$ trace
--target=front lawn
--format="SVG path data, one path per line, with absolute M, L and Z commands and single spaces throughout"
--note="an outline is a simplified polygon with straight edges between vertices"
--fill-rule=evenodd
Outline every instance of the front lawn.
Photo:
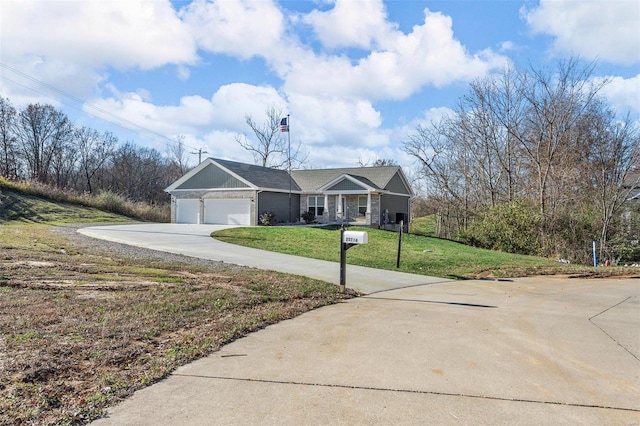
M 585 272 L 586 268 L 572 265 L 564 265 L 552 260 L 538 257 L 509 254 L 502 252 L 480 249 L 451 241 L 404 233 L 403 240 L 400 271 L 439 277 L 456 278 L 473 278 L 486 276 L 507 277 L 546 274 Z M 212 234 L 214 238 L 230 243 L 266 250 L 331 261 L 339 262 L 339 252 L 340 230 L 335 227 L 244 227 L 219 231 Z M 391 270 L 396 270 L 398 234 L 394 232 L 358 227 L 352 227 L 348 229 L 368 232 L 368 244 L 355 247 L 348 251 L 347 261 L 351 264 Z

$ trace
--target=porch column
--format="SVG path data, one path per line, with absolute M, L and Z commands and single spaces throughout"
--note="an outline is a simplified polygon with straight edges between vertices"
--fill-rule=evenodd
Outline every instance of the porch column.
M 371 193 L 369 192 L 367 192 L 367 198 L 366 215 L 366 220 L 367 224 L 371 225 Z
M 330 218 L 329 203 L 329 196 L 326 194 L 324 194 L 324 205 L 323 218 L 326 223 Z
M 343 215 L 342 206 L 342 194 L 338 194 L 337 197 L 337 210 L 336 219 L 340 218 L 342 221 L 342 213 Z

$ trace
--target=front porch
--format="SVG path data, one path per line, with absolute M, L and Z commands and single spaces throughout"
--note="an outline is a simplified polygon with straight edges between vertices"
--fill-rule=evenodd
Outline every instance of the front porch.
M 320 195 L 311 195 L 307 197 L 307 206 L 301 206 L 303 211 L 308 211 L 314 214 L 317 222 L 322 223 L 347 223 L 353 225 L 371 226 L 379 224 L 379 194 L 362 191 L 361 193 L 351 193 L 347 194 L 343 193 L 327 193 Z

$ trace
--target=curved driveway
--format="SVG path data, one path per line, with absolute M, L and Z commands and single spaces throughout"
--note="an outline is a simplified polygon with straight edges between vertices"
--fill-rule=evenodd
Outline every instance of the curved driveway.
M 97 238 L 157 250 L 240 265 L 306 276 L 332 283 L 339 284 L 339 263 L 300 257 L 239 246 L 218 241 L 210 237 L 212 231 L 234 227 L 222 225 L 157 224 L 95 226 L 79 229 L 80 233 Z M 450 281 L 445 279 L 351 265 L 347 265 L 347 287 L 367 294 L 404 287 Z M 339 251 L 339 241 L 336 241 L 336 250 Z
M 387 424 L 419 425 L 466 424 L 491 425 L 640 425 L 640 280 L 603 279 L 583 280 L 554 277 L 532 277 L 508 281 L 449 281 L 386 291 L 318 309 L 268 327 L 229 344 L 209 356 L 179 368 L 164 381 L 136 392 L 132 397 L 108 411 L 108 416 L 94 423 L 101 425 L 175 425 L 248 424 L 281 425 L 334 424 L 368 425 Z M 295 274 L 316 270 L 294 256 L 271 258 L 263 252 L 244 249 L 236 252 L 234 246 L 213 241 L 208 235 L 214 226 L 162 225 L 124 225 L 83 229 L 85 234 L 181 254 L 196 252 L 198 256 L 278 270 L 284 262 Z M 335 279 L 338 273 L 335 265 L 324 261 L 319 268 Z M 400 275 L 392 286 L 420 284 Z

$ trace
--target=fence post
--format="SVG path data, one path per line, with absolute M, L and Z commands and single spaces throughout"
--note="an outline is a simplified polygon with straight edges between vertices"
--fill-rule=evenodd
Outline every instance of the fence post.
M 397 259 L 396 268 L 400 268 L 401 255 L 402 239 L 403 229 L 404 225 L 404 221 L 402 219 L 400 222 L 399 236 L 398 243 Z

